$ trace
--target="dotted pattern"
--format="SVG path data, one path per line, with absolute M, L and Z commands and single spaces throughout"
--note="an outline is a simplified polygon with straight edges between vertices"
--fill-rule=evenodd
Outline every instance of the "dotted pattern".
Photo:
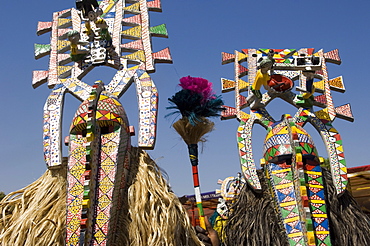
M 321 70 L 317 67 L 312 68 L 316 71 L 315 78 L 323 79 L 318 82 L 314 82 L 317 89 L 315 93 L 323 93 L 315 97 L 315 105 L 324 108 L 314 113 L 308 108 L 301 108 L 295 104 L 297 95 L 290 91 L 283 93 L 265 93 L 262 98 L 262 107 L 252 111 L 248 114 L 240 110 L 251 103 L 241 93 L 241 77 L 247 75 L 249 84 L 253 83 L 257 66 L 257 61 L 265 55 L 268 49 L 243 49 L 244 56 L 235 50 L 234 54 L 222 53 L 222 64 L 234 63 L 235 80 L 222 79 L 223 92 L 235 91 L 235 107 L 227 107 L 221 118 L 226 119 L 236 117 L 240 122 L 237 133 L 238 146 L 242 170 L 246 180 L 251 186 L 258 191 L 258 179 L 255 175 L 256 167 L 254 163 L 251 145 L 251 133 L 254 123 L 260 124 L 268 130 L 264 148 L 266 159 L 262 163 L 265 167 L 267 177 L 271 179 L 271 186 L 277 207 L 281 216 L 282 223 L 286 226 L 287 236 L 290 245 L 331 245 L 322 179 L 322 174 L 318 159 L 318 154 L 310 137 L 302 128 L 306 122 L 310 122 L 322 136 L 327 149 L 332 169 L 332 174 L 338 194 L 342 193 L 347 185 L 346 167 L 343 150 L 342 141 L 339 134 L 332 125 L 335 116 L 352 121 L 353 119 L 349 104 L 334 108 L 330 89 L 344 93 L 344 85 L 341 76 L 329 81 L 326 62 L 340 64 L 340 59 L 337 50 L 325 53 L 321 50 L 315 53 L 313 48 L 305 48 L 297 51 L 293 49 L 273 49 L 279 53 L 274 56 L 278 61 L 274 72 L 288 77 L 295 81 L 300 76 L 300 87 L 305 88 L 305 79 L 301 72 L 304 66 L 296 67 L 294 59 L 301 55 L 320 57 L 321 63 Z M 279 97 L 298 108 L 296 115 L 285 123 L 285 128 L 278 125 L 263 106 L 269 104 L 275 97 Z M 291 155 L 292 165 L 287 165 L 283 162 L 287 155 Z M 297 212 L 298 216 L 297 220 L 287 216 L 292 211 Z M 281 192 L 288 192 L 290 186 L 293 196 L 280 195 Z M 292 207 L 283 199 L 291 199 Z M 248 65 L 247 70 L 241 63 L 246 61 Z M 290 182 L 291 185 L 280 186 Z

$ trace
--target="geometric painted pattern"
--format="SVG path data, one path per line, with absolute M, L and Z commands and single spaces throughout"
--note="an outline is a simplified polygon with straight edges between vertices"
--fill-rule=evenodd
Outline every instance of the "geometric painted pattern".
M 328 151 L 328 157 L 330 161 L 332 175 L 337 192 L 337 194 L 341 194 L 346 188 L 348 183 L 346 163 L 344 155 L 343 144 L 340 135 L 336 129 L 331 125 L 330 121 L 324 119 L 320 119 L 311 113 L 309 113 L 310 118 L 310 122 L 319 130 L 322 137 L 324 141 Z
M 68 172 L 67 176 L 68 184 L 67 190 L 69 191 L 67 195 L 67 210 L 66 233 L 66 245 L 78 245 L 79 240 L 80 236 L 80 224 L 81 220 L 82 204 L 84 189 L 84 179 L 83 174 L 85 171 L 86 154 L 85 146 L 86 142 L 86 138 L 75 138 L 73 136 L 69 143 L 69 151 Z
M 114 229 L 118 219 L 119 207 L 119 202 L 122 198 L 122 194 L 119 192 L 125 183 L 127 175 L 127 165 L 121 165 L 127 162 L 127 151 L 130 145 L 128 123 L 123 107 L 114 96 L 105 91 L 99 93 L 100 87 L 96 85 L 89 99 L 82 103 L 78 109 L 71 126 L 70 143 L 70 152 L 68 168 L 67 229 L 67 236 L 66 241 L 67 245 L 91 244 L 96 245 L 106 245 L 109 236 L 114 237 Z M 115 128 L 108 128 L 103 132 L 101 132 L 102 127 L 107 126 L 99 122 L 116 122 Z M 79 115 L 84 115 L 84 123 L 79 125 L 73 126 Z M 76 131 L 75 127 L 84 125 L 86 132 L 82 131 Z M 88 107 L 86 106 L 97 104 L 96 111 L 94 111 L 94 106 Z M 113 114 L 111 118 L 107 119 L 107 114 Z M 111 110 L 121 114 L 119 115 L 111 112 Z M 112 230 L 111 234 L 108 230 Z
M 291 165 L 287 165 L 286 163 L 279 164 L 271 163 L 266 165 L 266 174 L 270 181 L 274 199 L 282 222 L 284 226 L 289 243 L 289 245 L 303 246 L 306 245 L 306 240 L 304 235 L 305 230 L 299 210 L 298 201 L 293 180 L 293 175 Z
M 331 125 L 335 118 L 340 118 L 353 121 L 353 117 L 349 104 L 334 108 L 331 90 L 342 92 L 345 90 L 342 77 L 338 77 L 331 80 L 328 79 L 327 63 L 340 64 L 338 49 L 325 53 L 321 50 L 315 53 L 313 48 L 296 49 L 242 49 L 243 54 L 237 51 L 232 54 L 222 52 L 222 64 L 234 63 L 235 80 L 222 80 L 223 92 L 234 91 L 235 107 L 227 107 L 228 110 L 221 119 L 228 119 L 236 117 L 240 122 L 237 134 L 238 147 L 242 171 L 247 182 L 256 190 L 255 180 L 260 181 L 254 176 L 255 170 L 251 142 L 252 128 L 255 123 L 262 125 L 267 131 L 263 148 L 264 159 L 260 160 L 271 183 L 272 195 L 275 199 L 276 205 L 285 228 L 290 245 L 330 245 L 330 237 L 325 203 L 324 199 L 321 169 L 318 163 L 318 154 L 311 138 L 303 128 L 308 121 L 321 135 L 327 150 L 330 162 L 332 175 L 337 194 L 341 194 L 346 188 L 348 181 L 342 141 L 338 131 Z M 285 75 L 295 80 L 299 77 L 300 85 L 296 90 L 305 91 L 307 79 L 305 70 L 314 71 L 314 78 L 321 81 L 314 83 L 316 90 L 311 98 L 303 100 L 291 90 L 283 92 L 276 92 L 272 89 L 262 95 L 258 100 L 248 87 L 248 97 L 241 95 L 241 81 L 245 81 L 252 85 L 256 78 L 259 63 L 268 56 L 275 60 L 271 72 Z M 276 122 L 269 114 L 265 107 L 276 98 L 280 98 L 299 109 L 295 117 L 288 120 L 285 124 L 280 121 Z M 314 112 L 312 107 L 306 107 L 310 104 L 324 108 L 318 111 Z M 291 212 L 297 212 L 299 221 L 292 216 Z M 251 107 L 249 113 L 243 112 L 242 108 Z M 244 76 L 248 76 L 248 80 L 240 80 Z M 244 61 L 248 66 L 243 66 Z M 299 106 L 304 104 L 305 108 Z
M 103 10 L 103 14 L 96 18 L 106 23 L 108 32 L 112 42 L 112 46 L 104 46 L 106 59 L 95 65 L 93 58 L 94 50 L 83 43 L 89 43 L 91 38 L 101 46 L 101 39 L 106 39 L 102 36 L 88 37 L 88 25 L 92 32 L 99 33 L 94 21 L 86 19 L 81 15 L 80 11 L 73 8 L 53 13 L 52 22 L 39 22 L 38 27 L 38 35 L 50 33 L 50 44 L 42 45 L 35 45 L 35 58 L 40 58 L 49 54 L 49 65 L 46 71 L 33 71 L 33 84 L 35 88 L 46 82 L 53 90 L 44 106 L 44 151 L 45 161 L 48 167 L 58 166 L 62 164 L 61 135 L 61 126 L 65 92 L 70 93 L 79 100 L 84 101 L 90 94 L 92 86 L 80 80 L 89 72 L 102 66 L 109 66 L 117 70 L 110 83 L 106 86 L 106 90 L 112 93 L 117 97 L 121 97 L 131 84 L 135 81 L 137 89 L 140 115 L 139 124 L 139 146 L 153 150 L 156 136 L 156 123 L 158 99 L 158 91 L 146 71 L 155 72 L 155 63 L 173 63 L 168 48 L 153 53 L 152 49 L 151 38 L 155 36 L 168 37 L 164 25 L 150 27 L 148 11 L 161 11 L 160 0 L 153 1 L 141 0 L 130 2 L 119 0 L 105 0 L 99 2 L 99 8 Z M 78 32 L 80 37 L 76 46 L 78 50 L 84 50 L 88 52 L 88 56 L 82 57 L 80 61 L 72 62 L 73 58 L 70 50 L 72 46 L 67 34 L 72 31 Z M 135 45 L 127 46 L 123 40 L 128 36 L 121 30 L 125 30 L 124 25 L 136 25 L 133 29 L 137 32 L 127 31 L 136 38 Z M 131 14 L 130 21 L 124 22 L 124 15 L 126 10 Z M 84 119 L 75 119 L 74 125 L 79 125 Z M 122 55 L 122 51 L 132 53 L 127 56 Z M 135 64 L 138 66 L 132 67 L 128 64 Z
M 238 145 L 240 160 L 242 171 L 247 182 L 256 190 L 261 190 L 261 185 L 257 175 L 257 170 L 253 160 L 252 145 L 251 141 L 252 137 L 251 136 L 253 123 L 253 119 L 249 118 L 250 119 L 245 119 L 241 120 L 237 132 L 237 137 Z
M 308 203 L 311 214 L 310 222 L 308 223 L 307 227 L 311 227 L 314 233 L 315 237 L 315 241 L 316 245 L 331 245 L 329 230 L 329 223 L 325 201 L 324 186 L 323 178 L 320 165 L 318 164 L 308 164 L 308 162 L 305 166 L 305 179 L 307 186 L 307 191 Z

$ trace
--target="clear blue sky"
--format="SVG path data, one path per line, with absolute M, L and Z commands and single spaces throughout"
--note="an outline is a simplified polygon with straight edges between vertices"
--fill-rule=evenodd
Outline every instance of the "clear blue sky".
M 344 94 L 333 92 L 335 106 L 351 103 L 355 120 L 354 124 L 337 118 L 333 123 L 342 136 L 347 164 L 350 167 L 369 164 L 368 153 L 370 145 L 368 100 L 370 88 L 367 59 L 370 55 L 369 43 L 370 37 L 370 1 L 361 0 L 355 1 L 315 1 L 287 0 L 275 1 L 271 0 L 259 1 L 233 0 L 229 1 L 213 0 L 162 0 L 163 13 L 151 12 L 151 26 L 166 23 L 169 34 L 169 39 L 153 38 L 153 52 L 170 46 L 174 64 L 157 64 L 156 73 L 152 75 L 160 95 L 157 143 L 156 148 L 149 152 L 163 170 L 167 171 L 173 189 L 177 195 L 193 194 L 191 169 L 186 146 L 170 126 L 175 118 L 165 119 L 168 103 L 167 98 L 179 90 L 178 83 L 179 78 L 188 75 L 205 78 L 214 83 L 215 90 L 220 94 L 220 78 L 233 79 L 233 64 L 221 65 L 221 52 L 232 53 L 237 50 L 248 48 L 314 48 L 326 51 L 338 49 L 343 62 L 340 66 L 332 64 L 328 66 L 330 79 L 342 75 L 347 90 Z M 33 57 L 33 43 L 49 43 L 49 33 L 38 37 L 36 31 L 37 21 L 51 21 L 53 12 L 74 7 L 75 0 L 53 1 L 47 0 L 23 1 L 5 1 L 2 5 L 0 45 L 3 46 L 0 61 L 1 89 L 0 154 L 0 191 L 7 193 L 28 185 L 42 175 L 46 168 L 43 158 L 42 139 L 42 121 L 43 105 L 50 92 L 45 84 L 34 90 L 31 85 L 33 70 L 47 70 L 48 56 L 36 61 Z M 215 118 L 216 130 L 210 133 L 200 156 L 199 172 L 202 192 L 207 192 L 218 188 L 217 180 L 236 175 L 240 171 L 236 139 L 236 130 L 239 123 L 235 120 L 221 121 Z M 133 86 L 121 99 L 128 114 L 130 122 L 137 130 L 137 103 Z M 68 128 L 72 117 L 79 104 L 78 100 L 67 94 L 65 106 L 64 129 Z M 263 128 L 257 125 L 254 132 L 253 143 L 256 160 L 260 158 L 264 136 Z M 109 80 L 114 71 L 108 68 L 97 69 L 85 80 L 90 83 L 97 79 Z M 294 107 L 277 102 L 271 109 L 277 119 L 284 113 L 295 113 Z M 327 157 L 326 152 L 317 133 L 309 126 L 308 131 L 312 134 L 322 156 Z M 225 105 L 234 106 L 233 91 L 223 95 Z M 135 136 L 132 140 L 134 147 L 137 143 Z M 63 136 L 68 134 L 65 129 Z M 66 148 L 63 156 L 67 155 Z

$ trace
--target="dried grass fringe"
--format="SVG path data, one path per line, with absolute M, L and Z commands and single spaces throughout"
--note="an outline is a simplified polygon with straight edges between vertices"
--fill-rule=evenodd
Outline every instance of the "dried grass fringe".
M 174 128 L 183 139 L 184 140 L 186 144 L 196 144 L 199 142 L 203 142 L 205 141 L 203 137 L 206 134 L 214 129 L 214 123 L 209 120 L 205 118 L 201 118 L 203 119 L 195 125 L 196 126 L 191 125 L 187 118 L 181 118 L 180 120 L 176 121 L 173 125 Z
M 125 206 L 121 213 L 116 237 L 110 245 L 153 246 L 197 246 L 202 244 L 197 237 L 185 210 L 176 196 L 170 189 L 160 169 L 144 150 L 137 148 L 132 148 L 130 153 L 131 159 L 131 167 L 126 198 L 123 202 Z M 37 245 L 44 246 L 60 246 L 65 245 L 66 193 L 66 167 L 54 170 L 48 170 L 37 180 L 27 187 L 7 195 L 0 203 L 0 246 L 33 246 Z
M 65 189 L 66 185 L 66 167 L 61 167 L 60 169 L 48 170 L 37 180 L 28 186 L 24 188 L 9 194 L 0 202 L 0 245 L 5 246 L 36 246 L 34 245 L 51 246 L 64 245 L 65 217 L 66 195 Z
M 226 237 L 225 245 L 229 246 L 238 245 L 263 246 L 270 245 L 278 246 L 289 245 L 283 228 L 278 218 L 275 210 L 275 206 L 268 191 L 267 181 L 261 169 L 257 171 L 263 189 L 263 193 L 256 193 L 247 185 L 245 185 L 233 206 L 233 212 L 225 229 Z M 322 168 L 326 198 L 329 222 L 331 240 L 332 246 L 366 245 L 370 245 L 370 221 L 347 190 L 341 196 L 337 196 L 335 187 L 330 173 L 327 169 Z
M 149 245 L 158 246 L 166 245 L 170 246 L 201 245 L 190 222 L 186 211 L 174 193 L 170 189 L 159 168 L 145 151 L 138 149 L 139 163 L 136 177 L 129 189 L 129 215 L 131 222 L 129 229 L 130 245 L 135 246 L 140 245 L 144 246 Z M 136 173 L 132 169 L 130 173 Z

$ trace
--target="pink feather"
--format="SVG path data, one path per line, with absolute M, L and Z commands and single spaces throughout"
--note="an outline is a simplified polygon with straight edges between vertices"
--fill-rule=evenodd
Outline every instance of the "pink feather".
M 180 79 L 180 83 L 179 85 L 184 89 L 186 89 L 202 95 L 203 97 L 203 101 L 205 101 L 213 98 L 213 96 L 212 96 L 214 93 L 212 89 L 212 83 L 207 80 L 202 78 L 196 77 L 186 76 L 188 77 L 183 77 Z

